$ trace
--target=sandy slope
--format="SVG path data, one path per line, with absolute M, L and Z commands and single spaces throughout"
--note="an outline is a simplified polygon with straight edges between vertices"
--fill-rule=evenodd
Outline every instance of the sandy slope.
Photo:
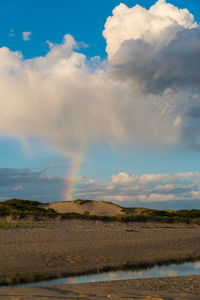
M 82 202 L 76 201 L 67 201 L 65 202 L 59 202 L 49 203 L 44 207 L 47 208 L 52 208 L 55 210 L 60 213 L 73 212 L 79 213 L 82 214 L 86 212 L 89 212 L 90 214 L 97 215 L 116 215 L 121 214 L 123 213 L 121 207 L 113 203 L 106 202 L 102 201 L 86 201 Z

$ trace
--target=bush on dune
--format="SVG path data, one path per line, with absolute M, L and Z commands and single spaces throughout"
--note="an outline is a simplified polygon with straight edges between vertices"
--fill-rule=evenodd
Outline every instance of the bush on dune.
M 50 216 L 57 215 L 56 211 L 51 208 L 46 209 L 39 206 L 43 204 L 37 201 L 22 200 L 18 199 L 10 199 L 12 200 L 7 200 L 3 202 L 0 203 L 0 216 L 13 215 L 18 215 L 22 217 L 28 215 L 39 215 Z

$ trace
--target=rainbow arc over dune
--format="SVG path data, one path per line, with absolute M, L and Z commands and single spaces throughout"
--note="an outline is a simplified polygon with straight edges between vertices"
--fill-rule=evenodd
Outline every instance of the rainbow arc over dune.
M 73 161 L 69 166 L 69 171 L 65 181 L 64 189 L 62 197 L 63 202 L 64 201 L 71 201 L 75 199 L 75 197 L 79 180 L 80 169 L 83 165 L 83 159 L 85 151 L 85 147 L 81 147 L 81 149 L 79 150 L 75 156 L 75 158 Z

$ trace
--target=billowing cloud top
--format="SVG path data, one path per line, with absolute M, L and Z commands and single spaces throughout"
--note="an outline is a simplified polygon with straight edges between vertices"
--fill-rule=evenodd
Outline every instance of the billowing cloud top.
M 167 45 L 174 39 L 175 35 L 184 28 L 192 29 L 198 26 L 194 21 L 193 15 L 186 9 L 179 9 L 163 0 L 159 0 L 148 10 L 139 5 L 129 8 L 124 4 L 121 4 L 113 10 L 113 16 L 108 18 L 105 27 L 103 34 L 107 42 L 107 47 L 106 49 L 110 59 L 120 50 L 120 48 L 125 41 L 136 40 L 142 40 L 154 46 L 158 50 Z
M 62 43 L 58 45 L 48 42 L 50 49 L 46 56 L 25 60 L 20 52 L 14 52 L 5 47 L 0 48 L 0 97 L 1 101 L 0 124 L 0 134 L 14 136 L 21 138 L 34 137 L 50 142 L 64 153 L 71 153 L 77 148 L 91 140 L 105 140 L 111 143 L 123 141 L 149 143 L 155 145 L 177 143 L 183 139 L 188 141 L 194 149 L 198 149 L 199 135 L 198 116 L 192 112 L 200 111 L 199 97 L 200 75 L 200 30 L 199 25 L 195 23 L 192 15 L 185 9 L 179 9 L 163 0 L 159 0 L 148 11 L 138 5 L 130 9 L 122 3 L 114 9 L 113 15 L 107 19 L 103 35 L 106 39 L 108 58 L 106 63 L 97 58 L 87 60 L 86 56 L 76 51 L 80 46 L 70 34 L 65 35 Z
M 141 90 L 152 93 L 162 93 L 165 89 L 170 88 L 176 89 L 177 88 L 191 87 L 199 89 L 199 65 L 200 29 L 196 22 L 194 22 L 194 18 L 187 9 L 180 9 L 162 0 L 160 0 L 148 10 L 138 5 L 132 8 L 128 8 L 125 4 L 121 4 L 113 10 L 113 16 L 108 18 L 105 25 L 104 36 L 107 41 L 107 50 L 110 63 L 110 69 L 115 78 L 126 80 L 131 80 L 133 85 Z

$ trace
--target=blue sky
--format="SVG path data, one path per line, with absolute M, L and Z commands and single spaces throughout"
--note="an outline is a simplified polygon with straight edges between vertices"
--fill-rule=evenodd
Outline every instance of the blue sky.
M 110 0 L 94 1 L 90 0 L 82 1 L 78 0 L 70 1 L 60 0 L 56 1 L 50 0 L 36 1 L 16 0 L 1 0 L 0 5 L 0 30 L 1 38 L 0 45 L 8 47 L 13 50 L 19 50 L 23 52 L 24 57 L 28 58 L 40 55 L 44 55 L 48 50 L 46 42 L 48 40 L 59 44 L 62 41 L 64 34 L 69 33 L 73 35 L 77 41 L 82 41 L 91 46 L 84 51 L 89 55 L 93 56 L 97 55 L 106 56 L 105 50 L 106 42 L 102 35 L 103 28 L 107 17 L 111 15 L 114 8 L 122 2 L 115 0 Z M 200 8 L 197 1 L 193 0 L 182 1 L 178 0 L 174 1 L 172 0 L 171 3 L 180 8 L 187 8 L 195 17 L 196 22 L 200 20 Z M 144 7 L 148 8 L 156 2 L 149 0 L 121 1 L 130 7 L 134 6 L 138 4 Z M 31 43 L 24 43 L 21 37 L 23 31 L 32 32 Z M 14 28 L 15 38 L 9 38 L 9 31 Z
M 0 45 L 2 52 L 1 61 L 8 62 L 9 67 L 0 64 L 0 74 L 5 78 L 0 89 L 0 96 L 2 103 L 2 114 L 0 128 L 1 135 L 0 146 L 0 167 L 8 182 L 1 187 L 1 200 L 13 197 L 18 197 L 46 201 L 63 200 L 63 190 L 66 191 L 66 177 L 68 182 L 75 181 L 75 173 L 79 174 L 76 197 L 109 200 L 128 206 L 141 206 L 174 208 L 191 207 L 200 207 L 199 176 L 199 113 L 199 93 L 198 82 L 200 75 L 193 59 L 198 58 L 199 27 L 193 23 L 200 21 L 200 6 L 197 1 L 170 1 L 177 16 L 160 0 L 163 20 L 169 22 L 164 33 L 155 33 L 159 25 L 156 15 L 150 15 L 148 10 L 157 1 L 125 1 L 127 16 L 123 16 L 122 10 L 112 16 L 113 9 L 119 7 L 120 1 L 64 0 L 50 1 L 0 0 Z M 156 65 L 151 66 L 151 70 L 156 70 L 157 79 L 147 73 L 146 67 L 152 60 L 146 60 L 150 52 Z M 179 52 L 191 37 L 191 47 L 177 59 Z M 190 18 L 188 12 L 184 13 L 184 20 L 177 8 L 187 8 L 194 17 L 194 22 Z M 145 23 L 144 28 L 155 26 L 155 32 L 142 32 L 140 21 Z M 21 179 L 22 170 L 30 173 L 30 182 L 25 182 Z M 130 9 L 137 5 L 147 9 L 147 13 Z M 148 181 L 141 176 L 146 174 L 161 175 L 160 179 L 148 176 Z M 37 182 L 42 173 L 45 178 L 43 184 Z M 73 166 L 73 162 L 84 163 L 81 167 Z M 19 170 L 19 182 L 13 181 Z M 114 21 L 117 26 L 119 32 L 113 30 Z M 16 51 L 24 56 L 15 58 Z M 67 51 L 71 51 L 68 57 L 63 59 Z M 110 23 L 106 22 L 108 16 L 112 17 Z M 62 75 L 65 67 L 68 75 Z M 10 51 L 3 53 L 4 46 Z M 183 76 L 188 69 L 188 78 Z M 77 77 L 77 83 L 70 85 Z M 50 193 L 49 183 L 54 191 Z M 143 49 L 140 43 L 146 43 Z M 46 58 L 40 63 L 40 57 Z M 164 179 L 162 174 L 169 174 Z M 64 66 L 60 69 L 61 60 Z M 67 33 L 70 37 L 63 38 Z M 104 25 L 106 29 L 103 37 Z

